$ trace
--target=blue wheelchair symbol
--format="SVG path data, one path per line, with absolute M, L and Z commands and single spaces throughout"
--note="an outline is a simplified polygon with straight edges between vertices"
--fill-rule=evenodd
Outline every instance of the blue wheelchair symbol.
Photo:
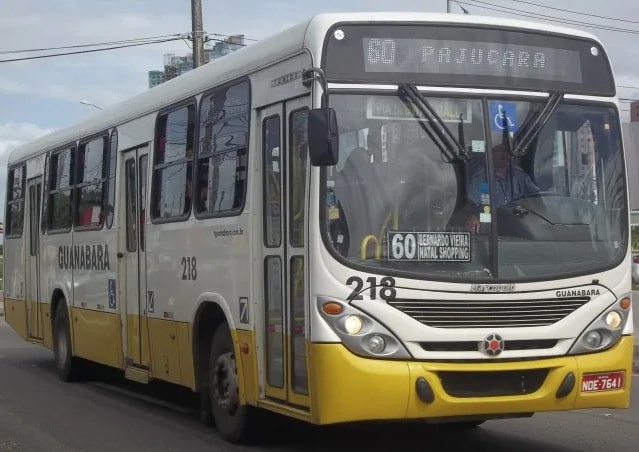
M 516 104 L 504 102 L 492 101 L 490 104 L 490 117 L 492 118 L 491 125 L 491 130 L 499 132 L 506 130 L 509 132 L 516 132 L 518 128 L 516 119 L 517 113 Z
M 108 282 L 108 286 L 109 308 L 112 309 L 116 309 L 117 304 L 116 303 L 116 287 L 115 282 L 117 282 L 113 279 L 109 279 Z

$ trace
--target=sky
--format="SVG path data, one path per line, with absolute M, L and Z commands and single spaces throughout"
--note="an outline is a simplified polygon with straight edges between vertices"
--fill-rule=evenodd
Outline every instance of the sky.
M 0 0 L 0 214 L 3 219 L 6 182 L 6 163 L 9 153 L 13 148 L 57 129 L 71 125 L 97 112 L 94 107 L 82 104 L 79 100 L 87 100 L 103 108 L 148 90 L 148 70 L 163 69 L 163 54 L 186 55 L 191 51 L 186 42 L 180 40 L 166 43 L 101 52 L 6 63 L 1 60 L 36 54 L 1 52 L 112 41 L 191 32 L 190 0 L 157 1 L 151 0 Z M 474 15 L 489 15 L 515 17 L 532 12 L 556 18 L 573 20 L 638 31 L 633 33 L 579 27 L 597 35 L 607 48 L 619 85 L 638 88 L 619 88 L 619 97 L 639 99 L 639 2 L 635 0 L 561 0 L 529 0 L 536 5 L 514 0 L 462 0 L 463 7 Z M 204 30 L 208 33 L 231 34 L 245 34 L 246 38 L 260 40 L 318 13 L 356 11 L 409 11 L 446 12 L 446 0 L 333 0 L 288 2 L 283 0 L 236 0 L 221 7 L 219 0 L 202 0 Z M 618 18 L 622 21 L 585 16 L 549 9 L 548 6 L 613 18 Z M 452 13 L 461 13 L 460 4 L 452 3 Z M 506 9 L 508 13 L 489 10 L 485 8 Z

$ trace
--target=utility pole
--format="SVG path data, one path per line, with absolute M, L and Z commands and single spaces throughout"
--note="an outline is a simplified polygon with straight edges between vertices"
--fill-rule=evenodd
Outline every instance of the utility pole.
M 451 0 L 446 0 L 447 2 L 447 13 L 451 13 Z
M 191 0 L 192 24 L 193 59 L 193 68 L 195 69 L 203 64 L 204 44 L 201 0 Z

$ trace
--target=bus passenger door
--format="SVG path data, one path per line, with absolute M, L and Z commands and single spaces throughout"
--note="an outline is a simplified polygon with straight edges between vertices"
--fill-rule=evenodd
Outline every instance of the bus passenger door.
M 39 260 L 40 253 L 39 244 L 40 211 L 42 187 L 42 177 L 38 177 L 28 181 L 27 185 L 28 205 L 27 203 L 28 225 L 24 230 L 28 230 L 28 241 L 26 257 L 27 259 L 27 267 L 26 292 L 25 296 L 27 321 L 27 337 L 37 339 L 42 339 L 42 313 L 40 307 L 39 274 L 40 269 Z
M 125 227 L 120 229 L 121 233 L 119 242 L 120 258 L 119 263 L 125 267 L 117 272 L 124 286 L 119 291 L 125 298 L 121 304 L 122 309 L 126 309 L 124 347 L 126 365 L 147 369 L 150 361 L 147 316 L 146 277 L 145 232 L 147 196 L 148 166 L 148 144 L 133 150 L 125 151 L 122 157 L 124 189 L 122 195 L 120 213 Z
M 286 116 L 286 135 L 285 139 L 287 150 L 286 155 L 288 159 L 286 175 L 287 184 L 286 205 L 287 248 L 286 250 L 288 283 L 286 287 L 288 303 L 287 307 L 290 335 L 288 340 L 289 366 L 289 402 L 298 406 L 309 406 L 307 354 L 308 321 L 307 278 L 307 228 L 308 180 L 308 155 L 307 132 L 308 106 L 310 102 L 310 96 L 286 102 L 285 110 Z
M 285 401 L 287 397 L 286 323 L 285 296 L 286 281 L 284 266 L 285 262 L 284 251 L 286 245 L 283 221 L 284 180 L 283 173 L 285 160 L 283 146 L 283 106 L 279 105 L 260 111 L 260 117 L 262 146 L 260 159 L 262 163 L 262 227 L 263 281 L 258 289 L 263 295 L 263 335 L 264 365 L 261 373 L 265 381 L 265 397 Z
M 305 211 L 306 151 L 302 154 L 297 154 L 305 145 L 306 110 L 301 109 L 308 99 L 301 99 L 265 109 L 260 112 L 262 185 L 262 250 L 263 282 L 259 289 L 263 296 L 263 322 L 261 326 L 264 355 L 263 377 L 266 397 L 297 406 L 309 406 L 305 331 L 306 319 L 305 284 Z M 298 155 L 305 155 L 301 161 Z

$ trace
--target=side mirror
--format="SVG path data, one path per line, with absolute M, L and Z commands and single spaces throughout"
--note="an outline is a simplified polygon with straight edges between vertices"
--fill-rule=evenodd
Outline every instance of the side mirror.
M 337 120 L 335 110 L 331 108 L 317 108 L 309 111 L 308 122 L 308 139 L 310 160 L 313 166 L 332 166 L 337 164 L 339 156 L 339 148 Z

